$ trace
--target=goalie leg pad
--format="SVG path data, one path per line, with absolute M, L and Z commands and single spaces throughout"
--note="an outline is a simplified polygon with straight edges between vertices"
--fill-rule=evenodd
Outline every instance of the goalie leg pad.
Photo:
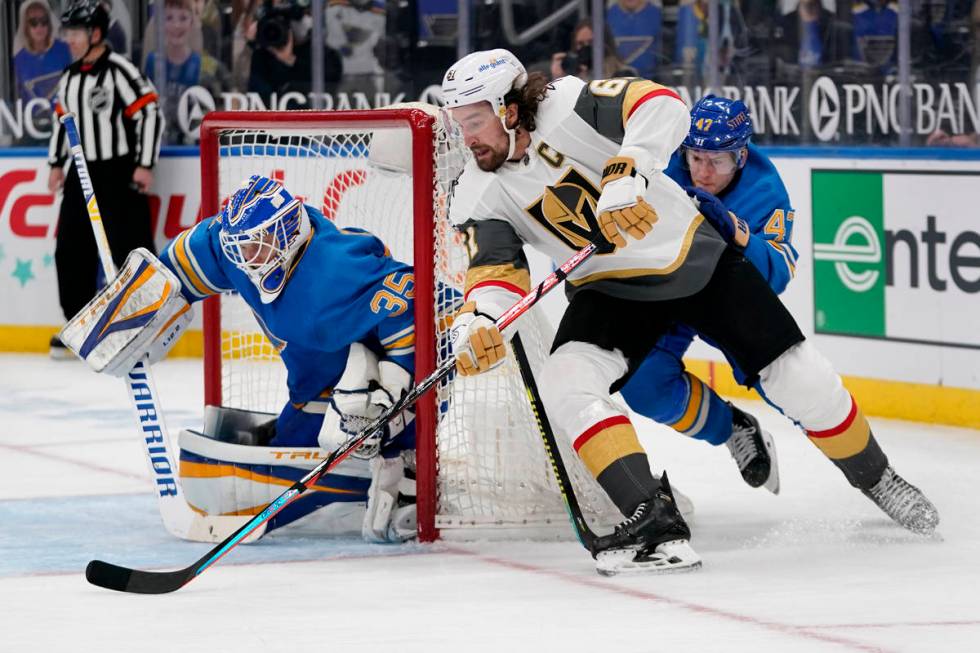
M 370 460 L 372 475 L 372 482 L 368 492 L 367 508 L 362 525 L 362 536 L 367 542 L 382 543 L 400 543 L 415 536 L 416 519 L 414 505 L 398 507 L 399 487 L 404 478 L 404 462 L 401 456 L 390 458 L 377 456 Z
M 192 319 L 191 307 L 180 293 L 181 285 L 177 277 L 146 249 L 138 248 L 130 253 L 117 276 L 65 325 L 59 336 L 66 345 L 96 371 L 122 377 L 129 373 L 143 356 L 149 355 L 149 365 L 161 360 L 182 334 Z
M 329 452 L 313 447 L 265 446 L 244 445 L 218 440 L 190 430 L 180 432 L 180 479 L 188 503 L 196 510 L 208 515 L 255 515 L 293 483 L 325 459 Z M 349 521 L 341 524 L 321 516 L 365 501 L 372 473 L 366 461 L 347 458 L 330 473 L 323 476 L 298 499 L 271 520 L 268 531 L 316 513 L 322 532 L 329 534 L 359 532 L 359 523 Z M 357 520 L 362 516 L 358 509 Z

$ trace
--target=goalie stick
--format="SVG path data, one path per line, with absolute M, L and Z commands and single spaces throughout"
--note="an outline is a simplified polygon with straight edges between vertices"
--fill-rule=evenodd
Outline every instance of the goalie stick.
M 538 391 L 534 376 L 519 334 L 516 334 L 511 340 L 527 395 L 549 460 L 568 514 L 580 542 L 593 556 L 596 535 L 589 526 L 584 517 L 576 497 L 553 432 Z
M 136 417 L 151 477 L 155 482 L 159 510 L 164 525 L 168 532 L 181 539 L 206 542 L 218 542 L 246 522 L 246 517 L 210 516 L 197 513 L 187 503 L 177 478 L 177 470 L 170 449 L 170 440 L 159 402 L 156 387 L 148 365 L 142 359 L 126 377 L 130 400 Z M 108 283 L 117 273 L 82 148 L 74 114 L 67 113 L 59 119 L 64 126 L 71 154 L 75 164 L 103 270 Z M 249 542 L 258 539 L 264 533 L 264 529 L 253 532 Z
M 332 452 L 312 470 L 241 527 L 191 565 L 179 570 L 158 572 L 137 570 L 97 560 L 90 561 L 86 569 L 86 578 L 90 583 L 109 589 L 134 593 L 159 594 L 176 591 L 205 571 L 304 492 L 322 476 L 335 467 L 363 442 L 404 410 L 411 406 L 423 395 L 455 368 L 455 358 L 449 357 L 431 374 L 416 385 L 397 402 L 359 433 Z M 589 259 L 604 241 L 590 242 L 544 279 L 535 289 L 513 305 L 499 317 L 496 324 L 502 330 L 506 328 L 557 285 L 564 281 L 568 274 Z

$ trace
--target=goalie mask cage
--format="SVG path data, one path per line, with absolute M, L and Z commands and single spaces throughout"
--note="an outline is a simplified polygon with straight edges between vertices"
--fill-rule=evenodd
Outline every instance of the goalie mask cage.
M 256 173 L 281 181 L 293 195 L 316 207 L 340 227 L 360 226 L 381 238 L 397 259 L 413 264 L 415 272 L 416 379 L 427 377 L 450 354 L 446 336 L 450 316 L 460 304 L 468 258 L 461 240 L 448 221 L 448 193 L 468 154 L 457 133 L 434 107 L 325 112 L 223 112 L 207 114 L 201 128 L 202 216 L 213 216 L 245 178 Z M 422 541 L 444 538 L 562 538 L 574 534 L 542 444 L 513 354 L 503 366 L 478 377 L 451 376 L 416 404 L 418 531 Z M 278 414 L 287 399 L 284 365 L 243 301 L 234 293 L 206 299 L 204 310 L 205 404 Z M 584 514 L 594 527 L 610 526 L 622 518 L 563 437 L 557 439 Z M 533 369 L 539 368 L 554 336 L 546 318 L 535 307 L 517 322 Z

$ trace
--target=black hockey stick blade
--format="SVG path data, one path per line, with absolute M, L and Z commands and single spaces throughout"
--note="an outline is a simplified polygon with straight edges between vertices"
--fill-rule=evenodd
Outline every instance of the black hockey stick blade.
M 195 575 L 193 567 L 171 572 L 153 572 L 137 570 L 119 566 L 99 560 L 94 560 L 89 562 L 86 568 L 86 578 L 89 583 L 108 589 L 124 592 L 147 594 L 161 594 L 175 591 L 193 579 Z

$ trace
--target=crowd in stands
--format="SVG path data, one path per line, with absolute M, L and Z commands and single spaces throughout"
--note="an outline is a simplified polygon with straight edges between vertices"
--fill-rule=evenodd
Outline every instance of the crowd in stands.
M 892 83 L 897 79 L 899 4 L 885 0 L 718 0 L 716 75 L 708 70 L 708 0 L 611 0 L 605 9 L 605 53 L 601 68 L 604 76 L 637 75 L 668 85 L 701 88 L 711 79 L 735 87 L 793 84 L 822 75 L 853 83 Z M 178 127 L 179 98 L 191 87 L 201 87 L 217 98 L 223 92 L 255 93 L 265 101 L 291 93 L 308 94 L 313 88 L 313 18 L 309 0 L 102 0 L 112 19 L 108 37 L 113 49 L 131 58 L 160 89 L 168 125 L 164 141 L 170 144 L 192 142 L 193 137 Z M 418 98 L 456 58 L 458 0 L 324 0 L 322 87 L 327 93 L 362 94 L 372 102 L 376 96 Z M 567 0 L 495 0 L 472 4 L 471 50 L 507 46 L 531 68 L 557 76 L 569 74 L 591 77 L 593 21 L 574 14 L 534 37 L 508 44 L 502 24 L 512 14 L 515 33 L 522 33 L 555 13 Z M 912 81 L 976 84 L 980 52 L 980 0 L 910 0 Z M 59 14 L 63 0 L 12 0 L 8 9 L 12 31 L 8 101 L 51 98 L 62 69 L 70 62 L 68 49 L 59 38 Z M 934 142 L 963 144 L 965 139 L 935 137 Z M 33 104 L 35 114 L 45 112 L 40 103 Z

